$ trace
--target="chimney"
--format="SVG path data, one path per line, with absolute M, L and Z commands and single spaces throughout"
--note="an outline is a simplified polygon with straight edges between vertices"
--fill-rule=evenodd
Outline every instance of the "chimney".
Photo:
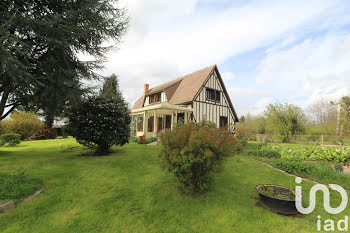
M 143 95 L 145 96 L 146 94 L 149 90 L 149 84 L 144 84 L 144 91 Z

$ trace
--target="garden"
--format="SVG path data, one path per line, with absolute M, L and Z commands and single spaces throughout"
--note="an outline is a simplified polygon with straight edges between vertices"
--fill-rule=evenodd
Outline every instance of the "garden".
M 305 178 L 301 184 L 304 206 L 309 203 L 309 192 L 315 181 L 325 184 L 338 184 L 350 191 L 350 184 L 347 165 L 350 161 L 350 148 L 342 146 L 322 146 L 326 144 L 349 145 L 347 138 L 350 134 L 350 97 L 346 96 L 337 101 L 321 102 L 313 107 L 309 117 L 301 107 L 287 103 L 268 104 L 263 116 L 241 116 L 240 123 L 234 125 L 236 137 L 225 128 L 228 122 L 217 125 L 208 121 L 173 124 L 170 131 L 155 138 L 142 139 L 130 136 L 130 107 L 119 87 L 119 77 L 114 74 L 104 77 L 100 74 L 111 51 L 119 48 L 130 25 L 128 11 L 113 1 L 34 1 L 4 1 L 0 6 L 1 19 L 0 102 L 0 232 L 61 232 L 259 232 L 314 232 L 320 219 L 335 219 L 323 207 L 323 199 L 321 191 L 316 194 L 316 209 L 312 213 L 303 215 L 295 212 L 296 195 L 294 191 L 296 184 L 295 175 Z M 336 191 L 331 191 L 330 206 L 339 206 L 341 196 Z M 289 144 L 305 133 L 307 145 Z M 350 212 L 349 208 L 337 215 L 337 219 L 346 219 Z M 280 208 L 285 202 L 293 209 Z M 147 77 L 140 68 L 140 77 Z M 263 135 L 261 140 L 255 141 L 258 135 Z M 268 206 L 272 198 L 275 204 Z M 329 224 L 324 229 L 332 230 Z
M 122 147 L 113 147 L 113 152 L 107 156 L 82 156 L 87 150 L 77 143 L 72 137 L 47 140 L 25 141 L 15 147 L 0 147 L 0 164 L 2 173 L 11 174 L 22 167 L 26 174 L 32 178 L 42 180 L 44 189 L 38 197 L 29 202 L 19 203 L 16 208 L 6 213 L 0 214 L 0 232 L 148 232 L 286 232 L 311 232 L 315 230 L 315 220 L 317 215 L 327 218 L 332 218 L 324 210 L 321 203 L 317 203 L 317 208 L 312 214 L 296 217 L 290 217 L 273 213 L 261 206 L 255 188 L 256 184 L 279 184 L 291 188 L 295 186 L 294 178 L 266 166 L 249 156 L 239 154 L 227 157 L 223 170 L 214 176 L 209 190 L 201 195 L 194 196 L 183 193 L 175 176 L 160 167 L 158 155 L 161 146 L 150 146 L 134 143 L 130 143 Z M 305 181 L 301 184 L 305 192 L 309 191 L 313 183 Z M 331 205 L 337 205 L 337 195 L 331 194 Z M 348 208 L 341 215 L 350 214 Z

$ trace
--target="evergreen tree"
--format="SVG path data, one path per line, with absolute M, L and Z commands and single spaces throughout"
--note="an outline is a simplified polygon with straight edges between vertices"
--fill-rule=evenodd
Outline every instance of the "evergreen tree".
M 42 109 L 48 115 L 47 119 L 49 123 L 53 117 L 60 113 L 65 105 L 82 94 L 82 79 L 93 79 L 99 76 L 93 71 L 101 67 L 101 63 L 105 57 L 106 52 L 112 47 L 110 42 L 120 42 L 121 38 L 126 31 L 128 20 L 123 9 L 115 8 L 117 1 L 100 0 L 102 1 L 90 0 L 46 1 L 36 0 L 20 1 L 16 0 L 5 0 L 0 2 L 0 98 L 0 121 L 8 115 L 16 108 L 21 107 Z M 82 53 L 94 57 L 94 61 L 84 61 L 77 56 Z M 109 46 L 105 46 L 105 41 L 109 41 Z
M 120 101 L 124 99 L 123 98 L 121 93 L 119 89 L 119 85 L 118 76 L 117 76 L 114 74 L 112 74 L 112 75 L 106 78 L 100 91 L 100 93 L 99 95 L 104 98 L 113 99 Z

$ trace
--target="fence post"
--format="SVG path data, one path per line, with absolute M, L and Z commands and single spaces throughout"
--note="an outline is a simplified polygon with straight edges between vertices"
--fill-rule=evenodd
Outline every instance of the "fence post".
M 325 136 L 321 135 L 321 144 L 323 147 L 324 143 L 324 137 Z

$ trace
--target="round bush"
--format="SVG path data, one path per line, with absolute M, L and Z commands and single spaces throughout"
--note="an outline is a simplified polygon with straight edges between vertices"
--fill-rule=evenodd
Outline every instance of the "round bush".
M 234 146 L 236 142 L 232 134 L 228 131 L 216 128 L 215 124 L 204 122 L 199 123 L 191 123 L 183 125 L 184 126 L 174 128 L 174 130 L 163 135 L 160 140 L 161 144 L 160 158 L 162 167 L 175 175 L 183 186 L 185 191 L 196 192 L 201 192 L 208 188 L 208 185 L 212 172 L 220 170 L 222 168 L 224 157 L 233 154 Z
M 131 120 L 129 114 L 129 110 L 127 105 L 124 100 L 120 99 L 119 100 L 102 98 L 103 97 L 91 97 L 72 107 L 68 115 L 69 122 L 67 127 L 72 136 L 76 138 L 77 142 L 96 151 L 96 154 L 106 154 L 112 145 L 123 145 L 129 141 L 130 125 Z
M 10 146 L 14 146 L 20 144 L 21 135 L 14 133 L 6 133 L 0 136 L 0 141 L 2 141 L 3 145 L 7 143 L 9 147 Z
M 36 140 L 55 139 L 57 137 L 57 133 L 55 129 L 50 128 L 46 126 L 43 126 L 41 129 L 31 136 L 31 139 Z

